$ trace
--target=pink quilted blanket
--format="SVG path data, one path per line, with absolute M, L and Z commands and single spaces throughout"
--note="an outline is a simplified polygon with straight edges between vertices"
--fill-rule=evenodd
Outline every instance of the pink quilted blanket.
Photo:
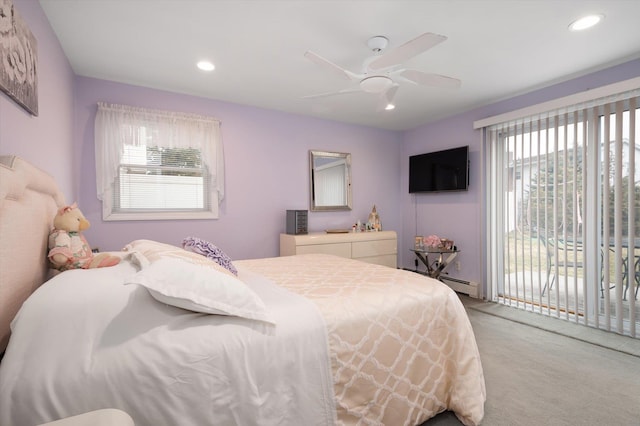
M 483 418 L 486 395 L 482 366 L 473 331 L 464 308 L 456 294 L 442 282 L 410 272 L 327 255 L 314 254 L 241 261 L 235 263 L 267 277 L 290 291 L 305 296 L 317 305 L 324 318 L 327 327 L 339 425 L 417 425 L 445 410 L 452 410 L 465 425 L 478 425 Z

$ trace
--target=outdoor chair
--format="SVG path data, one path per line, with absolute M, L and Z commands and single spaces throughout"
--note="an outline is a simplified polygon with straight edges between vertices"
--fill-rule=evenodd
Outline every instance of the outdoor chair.
M 628 266 L 628 259 L 626 256 L 623 261 L 624 275 L 625 286 L 623 296 L 623 300 L 627 300 L 627 295 L 629 288 L 631 279 L 635 279 L 635 300 L 638 296 L 638 290 L 640 287 L 640 257 L 635 257 L 633 273 Z
M 546 238 L 544 231 L 538 233 L 538 237 L 546 249 L 547 265 L 547 278 L 541 294 L 544 295 L 547 289 L 551 290 L 555 281 L 556 277 L 555 273 L 552 274 L 552 270 L 556 267 L 561 268 L 582 268 L 583 266 L 582 262 L 574 261 L 573 254 L 574 244 L 566 244 L 563 240 L 559 240 L 555 238 Z M 582 244 L 578 243 L 574 245 L 577 252 L 582 253 Z M 564 254 L 567 250 L 571 253 L 571 257 L 567 257 L 566 262 Z M 558 255 L 556 259 L 556 247 L 557 246 Z
M 555 267 L 562 268 L 584 268 L 583 262 L 575 257 L 582 257 L 583 251 L 583 244 L 579 241 L 572 241 L 559 239 L 552 237 L 546 239 L 544 230 L 538 231 L 538 237 L 546 249 L 547 265 L 547 278 L 541 294 L 544 295 L 547 289 L 551 290 L 555 281 L 556 277 L 552 271 Z M 604 276 L 600 284 L 601 296 L 604 297 L 604 287 L 603 289 Z M 603 249 L 601 252 L 601 262 L 604 258 Z M 637 279 L 640 279 L 640 272 L 637 272 Z M 558 255 L 556 259 L 556 246 Z M 577 255 L 578 256 L 574 256 L 574 250 Z M 611 286 L 610 290 L 616 286 Z

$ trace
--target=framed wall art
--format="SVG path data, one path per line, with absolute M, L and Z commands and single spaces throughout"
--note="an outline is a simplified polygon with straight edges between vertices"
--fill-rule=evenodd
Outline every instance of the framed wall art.
M 12 99 L 34 116 L 38 116 L 38 89 L 37 66 L 37 42 L 31 31 L 15 9 L 12 0 L 0 0 L 0 90 L 5 93 Z

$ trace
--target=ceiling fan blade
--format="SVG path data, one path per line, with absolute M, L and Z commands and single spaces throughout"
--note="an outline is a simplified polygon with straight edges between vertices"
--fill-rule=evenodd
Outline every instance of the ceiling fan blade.
M 322 57 L 311 51 L 306 51 L 304 55 L 306 58 L 320 66 L 348 80 L 354 80 L 358 77 L 353 73 L 345 69 Z
M 425 33 L 384 54 L 370 63 L 368 67 L 372 70 L 378 70 L 402 63 L 407 60 L 425 51 L 446 40 L 446 36 L 430 33 Z
M 396 84 L 390 88 L 385 92 L 381 95 L 381 98 L 377 109 L 378 111 L 382 111 L 386 109 L 388 105 L 393 104 L 393 100 L 400 85 Z
M 410 82 L 421 85 L 439 87 L 458 89 L 461 85 L 461 81 L 455 78 L 434 74 L 426 73 L 416 70 L 405 70 L 399 73 L 399 75 Z
M 302 98 L 305 99 L 319 98 L 347 94 L 359 92 L 363 91 L 359 88 L 351 88 L 349 89 L 344 89 L 339 91 L 329 92 L 312 95 L 303 96 Z

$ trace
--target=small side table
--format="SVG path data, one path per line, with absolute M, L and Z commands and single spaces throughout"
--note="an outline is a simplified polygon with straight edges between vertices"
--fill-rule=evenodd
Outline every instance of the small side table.
M 430 248 L 418 249 L 411 249 L 419 260 L 426 266 L 426 275 L 438 280 L 442 281 L 441 276 L 454 259 L 458 256 L 459 251 L 456 246 L 452 249 L 436 248 Z

